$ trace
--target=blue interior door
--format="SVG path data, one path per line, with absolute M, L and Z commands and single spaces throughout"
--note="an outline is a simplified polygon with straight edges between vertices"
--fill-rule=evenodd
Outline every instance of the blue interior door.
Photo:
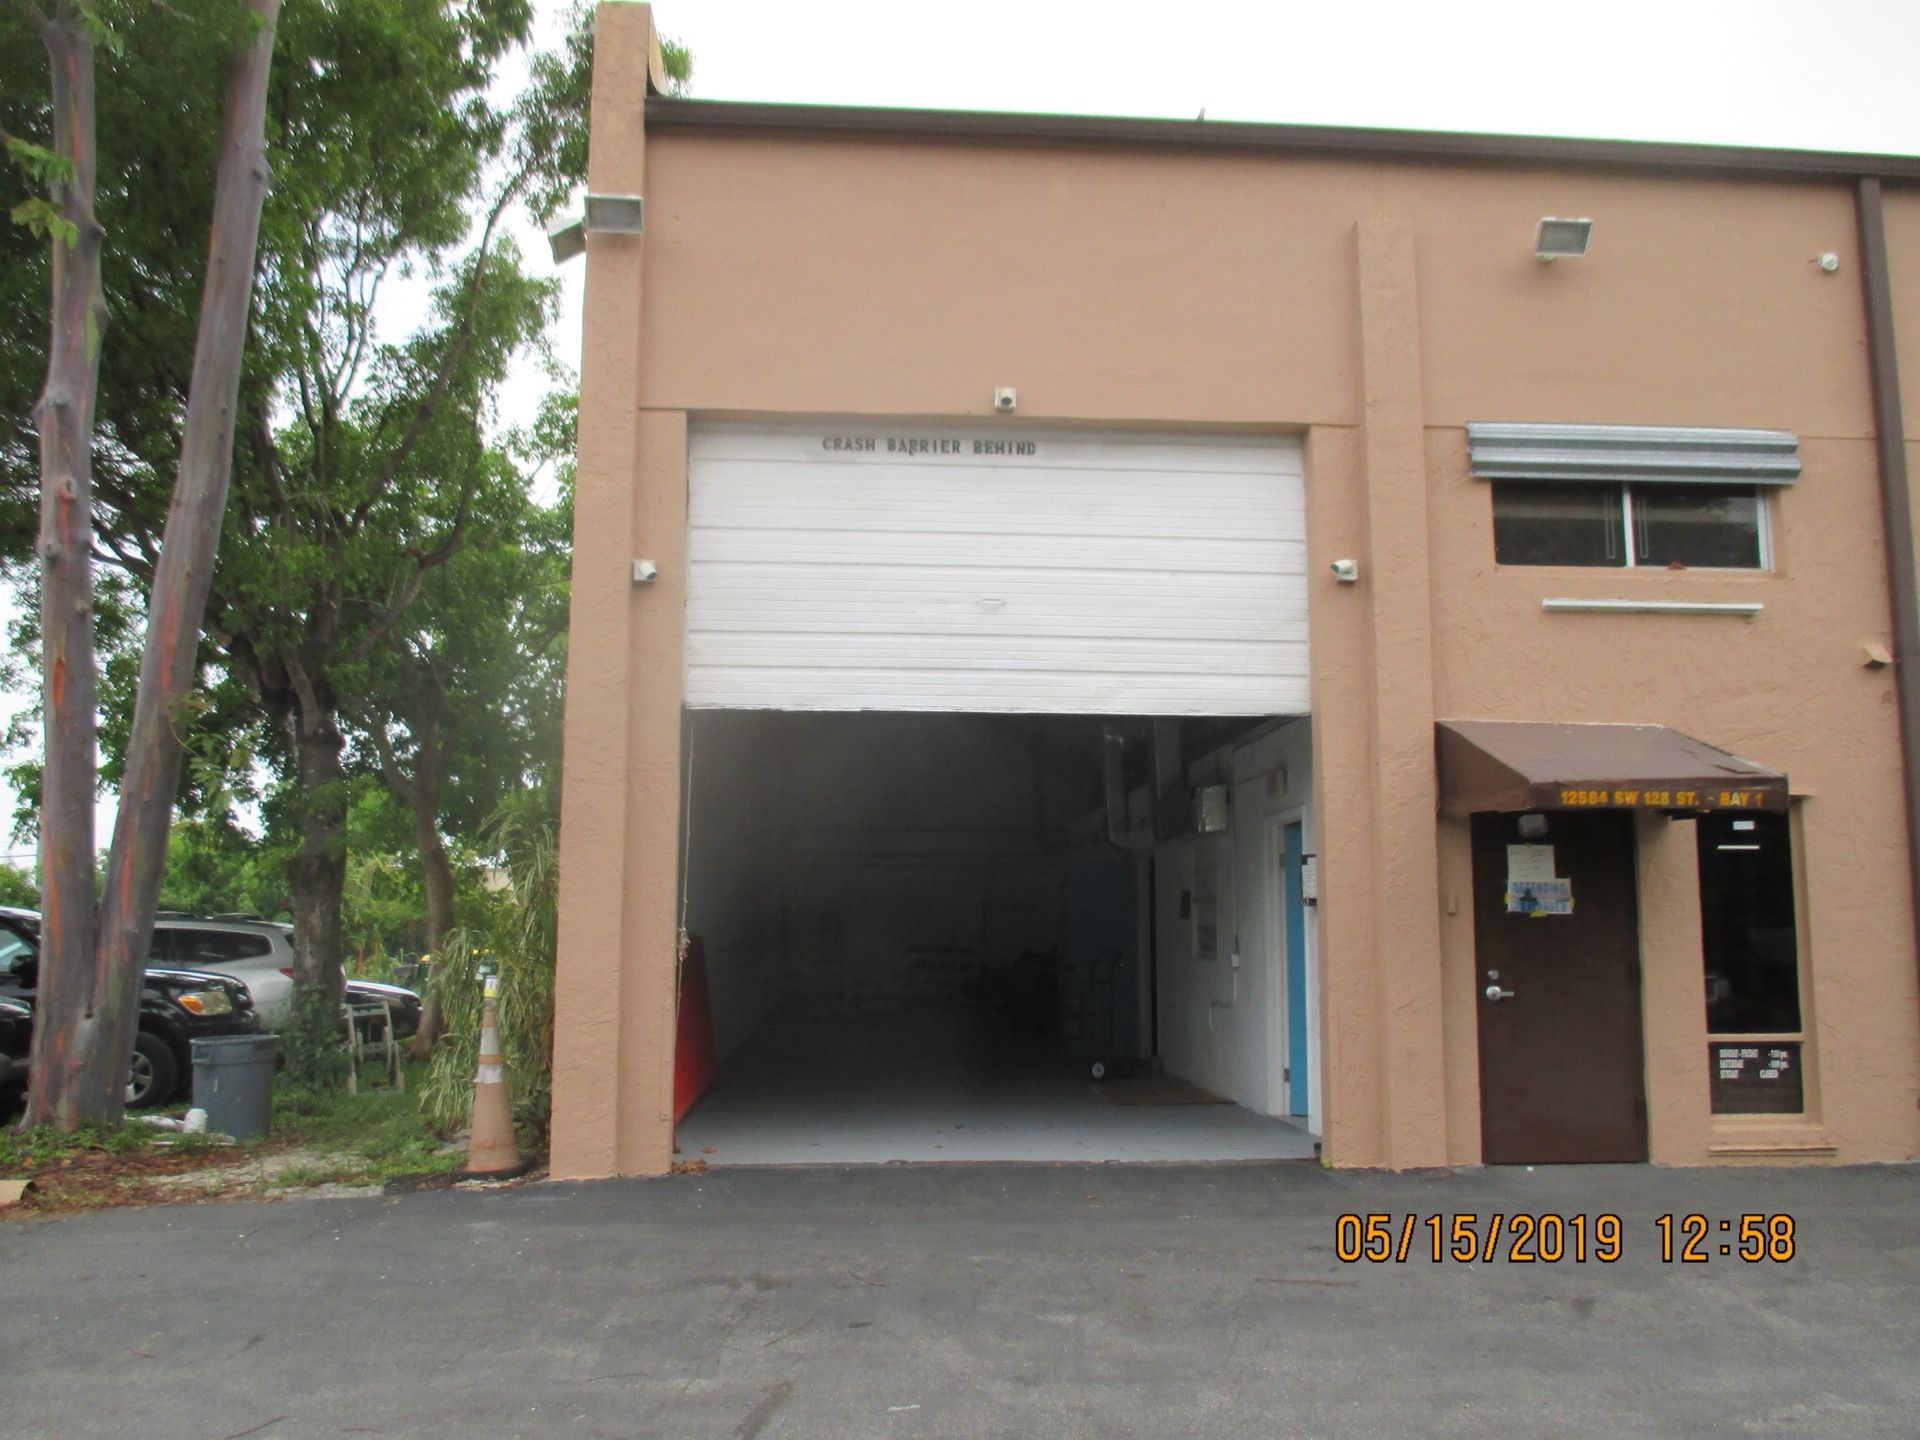
M 1123 857 L 1080 857 L 1070 861 L 1067 898 L 1068 959 L 1080 1016 L 1072 1052 L 1083 1058 L 1133 1058 L 1138 1050 L 1136 927 L 1133 860 Z
M 1290 1115 L 1305 1116 L 1308 1110 L 1305 908 L 1302 889 L 1303 827 L 1298 821 L 1283 826 L 1284 921 L 1286 951 L 1287 1093 Z

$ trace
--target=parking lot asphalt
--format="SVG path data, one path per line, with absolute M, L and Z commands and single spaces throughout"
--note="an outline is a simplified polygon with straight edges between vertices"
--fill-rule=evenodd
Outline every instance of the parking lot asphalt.
M 1920 1432 L 1920 1168 L 1683 1171 L 1618 1167 L 1385 1174 L 1324 1171 L 1298 1163 L 1254 1166 L 918 1167 L 758 1170 L 492 1192 L 166 1207 L 0 1226 L 0 1429 L 8 1435 L 222 1439 L 338 1436 L 991 1437 L 1236 1436 L 1913 1436 Z M 1621 1215 L 1621 1259 L 1530 1263 L 1432 1260 L 1425 1216 L 1470 1216 L 1482 1244 L 1495 1214 Z M 1750 1264 L 1719 1253 L 1718 1221 L 1751 1213 L 1794 1216 L 1793 1259 Z M 1335 1221 L 1342 1213 L 1390 1215 L 1395 1251 L 1406 1215 L 1419 1217 L 1404 1261 L 1341 1263 Z M 1713 1225 L 1705 1263 L 1663 1263 L 1656 1215 L 1702 1213 Z

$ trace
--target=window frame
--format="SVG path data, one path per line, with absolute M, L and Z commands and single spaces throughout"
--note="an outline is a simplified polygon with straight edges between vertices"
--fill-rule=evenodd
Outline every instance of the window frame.
M 1635 484 L 1652 485 L 1654 481 L 1521 480 L 1516 477 L 1499 477 L 1490 482 L 1489 517 L 1495 528 L 1495 563 L 1497 568 L 1521 571 L 1562 570 L 1583 573 L 1661 573 L 1669 570 L 1669 566 L 1640 563 L 1633 494 Z M 1623 557 L 1621 565 L 1583 565 L 1554 562 L 1534 563 L 1499 559 L 1497 535 L 1497 508 L 1500 484 L 1507 482 L 1556 486 L 1573 493 L 1595 488 L 1615 490 L 1619 501 L 1618 511 Z M 1684 566 L 1685 572 L 1725 576 L 1769 575 L 1775 573 L 1771 495 L 1774 486 L 1745 483 L 1720 487 L 1751 495 L 1755 504 L 1758 563 L 1753 566 Z
M 1713 1130 L 1724 1138 L 1786 1126 L 1788 1131 L 1820 1123 L 1822 1113 L 1808 926 L 1806 865 L 1803 815 L 1797 797 L 1785 813 L 1785 832 L 1790 849 L 1790 867 L 1794 920 L 1795 973 L 1799 1022 L 1798 1030 L 1717 1032 L 1710 1029 L 1703 985 L 1701 991 L 1701 1022 L 1704 1041 L 1702 1063 L 1710 1068 L 1716 1044 L 1756 1045 L 1792 1043 L 1799 1047 L 1801 1107 L 1798 1111 L 1725 1111 L 1713 1109 L 1710 1081 L 1708 1085 L 1708 1120 Z M 1707 959 L 1703 944 L 1700 959 L 1703 976 Z

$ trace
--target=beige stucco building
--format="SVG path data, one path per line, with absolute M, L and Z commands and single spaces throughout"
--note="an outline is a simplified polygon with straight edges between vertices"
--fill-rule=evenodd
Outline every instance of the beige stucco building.
M 1585 1159 L 1894 1161 L 1920 1152 L 1920 1023 L 1901 662 L 1917 637 L 1902 409 L 1915 415 L 1920 362 L 1896 386 L 1892 338 L 1920 336 L 1920 161 L 1250 126 L 730 105 L 660 98 L 648 9 L 609 4 L 598 15 L 590 190 L 645 198 L 642 233 L 589 228 L 564 802 L 552 1171 L 561 1176 L 661 1173 L 674 1157 L 677 936 L 699 934 L 724 1100 L 836 1075 L 849 1089 L 760 1113 L 808 1155 L 846 1159 L 820 1140 L 940 1071 L 960 1099 L 1012 1070 L 1086 1092 L 1089 1061 L 1183 1082 L 1233 1107 L 1106 1106 L 1086 1114 L 1271 1122 L 1340 1167 Z M 1067 1108 L 1007 1153 L 1083 1156 Z M 977 1128 L 1019 1129 L 1019 1114 L 986 1099 Z M 971 1155 L 952 1135 L 921 1158 Z

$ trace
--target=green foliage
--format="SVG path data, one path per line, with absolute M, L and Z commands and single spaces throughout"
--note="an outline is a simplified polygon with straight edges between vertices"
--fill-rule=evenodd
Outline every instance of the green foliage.
M 71 183 L 76 173 L 73 161 L 49 148 L 28 141 L 13 135 L 5 135 L 4 143 L 9 159 L 33 182 L 50 188 Z
M 29 1175 L 49 1163 L 68 1156 L 91 1151 L 120 1154 L 150 1146 L 158 1132 L 153 1127 L 137 1123 L 130 1123 L 119 1127 L 110 1128 L 87 1124 L 70 1131 L 61 1131 L 49 1126 L 0 1129 L 0 1178 Z
M 0 137 L 9 158 L 30 185 L 55 192 L 73 182 L 76 172 L 73 161 L 49 148 L 0 131 Z M 60 204 L 45 195 L 31 195 L 12 206 L 9 214 L 14 223 L 25 228 L 35 238 L 50 238 L 69 247 L 78 241 L 78 227 L 63 215 Z
M 690 93 L 693 74 L 693 53 L 683 44 L 671 38 L 661 37 L 660 42 L 663 66 L 667 79 L 668 94 L 676 98 L 685 96 Z
M 432 1055 L 420 1090 L 422 1108 L 434 1125 L 449 1130 L 465 1124 L 470 1112 L 483 1001 L 482 967 L 491 967 L 500 979 L 496 1018 L 516 1118 L 543 1139 L 550 1111 L 558 889 L 557 832 L 543 795 L 523 791 L 504 802 L 493 826 L 511 881 L 506 908 L 489 929 L 460 928 L 434 966 L 431 979 L 448 1029 Z
M 57 205 L 41 197 L 31 197 L 16 204 L 8 213 L 11 219 L 37 237 L 49 237 L 62 244 L 71 246 L 78 242 L 78 226 L 64 217 Z
M 343 1086 L 351 1067 L 342 1026 L 338 995 L 325 989 L 295 984 L 290 1018 L 279 1034 L 279 1054 L 284 1063 L 282 1082 L 291 1093 L 304 1091 L 324 1093 Z
M 239 404 L 232 497 L 214 575 L 197 694 L 171 718 L 188 746 L 161 905 L 196 912 L 288 913 L 298 876 L 306 906 L 339 904 L 347 957 L 374 974 L 421 946 L 423 897 L 405 799 L 417 799 L 451 849 L 466 944 L 545 953 L 544 992 L 512 1003 L 551 1011 L 551 943 L 516 932 L 521 900 L 490 900 L 475 882 L 497 796 L 557 783 L 575 398 L 558 394 L 524 432 L 500 436 L 494 400 L 517 358 L 539 350 L 558 292 L 501 237 L 498 220 L 516 204 L 543 218 L 573 197 L 584 177 L 592 40 L 585 8 L 555 52 L 531 58 L 524 93 L 503 99 L 499 79 L 531 30 L 530 0 L 357 0 L 351 5 L 287 5 L 280 18 L 267 112 L 269 191 Z M 108 236 L 102 277 L 111 321 L 102 357 L 95 478 L 98 529 L 103 781 L 119 779 L 137 673 L 144 600 L 177 465 L 211 203 L 221 77 L 238 9 L 232 0 L 118 0 L 98 13 L 115 43 L 99 61 L 99 215 Z M 0 356 L 0 561 L 29 562 L 36 523 L 37 451 L 32 416 L 45 362 L 35 346 L 15 345 Z M 19 227 L 0 226 L 0 335 L 43 335 L 50 249 Z M 45 64 L 37 46 L 14 44 L 0 3 L 0 127 L 9 137 L 50 134 Z M 411 335 L 377 326 L 382 287 L 403 276 L 428 282 L 431 304 Z M 48 190 L 59 160 L 29 138 L 0 182 Z M 321 1037 L 293 1057 L 310 1084 L 341 1072 Z M 665 41 L 662 54 L 676 94 L 692 75 L 686 48 Z M 314 737 L 343 732 L 337 757 L 299 769 Z M 257 803 L 265 830 L 256 841 L 232 817 Z M 331 1034 L 327 1001 L 304 1013 L 317 1037 Z M 542 1112 L 549 1037 L 534 1046 Z M 15 776 L 30 806 L 38 769 L 28 763 Z M 0 191 L 0 205 L 31 205 L 36 196 Z M 34 640 L 31 605 L 15 640 Z M 341 956 L 319 957 L 330 986 Z
M 323 1152 L 328 1158 L 311 1166 L 280 1171 L 275 1177 L 276 1186 L 328 1183 L 378 1184 L 402 1176 L 438 1173 L 460 1168 L 466 1157 L 457 1149 L 444 1152 L 444 1136 L 434 1130 L 418 1100 L 418 1090 L 425 1066 L 417 1062 L 409 1066 L 407 1093 L 375 1088 L 352 1096 L 339 1089 L 321 1092 L 283 1088 L 275 1097 L 272 1124 L 273 1144 Z
M 76 17 L 81 29 L 92 44 L 117 57 L 125 53 L 125 36 L 112 22 L 112 17 L 102 10 L 125 8 L 121 6 L 108 7 L 82 0 L 76 7 Z
M 158 908 L 200 915 L 240 913 L 278 919 L 289 913 L 290 899 L 286 871 L 289 846 L 270 837 L 261 840 L 247 833 L 226 814 L 202 818 L 190 817 L 176 821 L 170 833 Z
M 0 862 L 0 904 L 28 908 L 39 908 L 39 888 L 35 874 L 7 862 Z

